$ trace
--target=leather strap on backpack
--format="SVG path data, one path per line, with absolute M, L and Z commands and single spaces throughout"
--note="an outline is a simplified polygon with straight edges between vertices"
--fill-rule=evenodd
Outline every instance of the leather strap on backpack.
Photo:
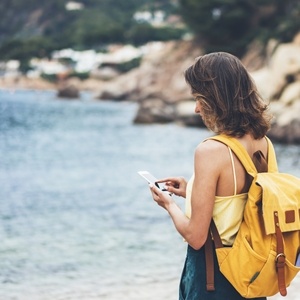
M 212 246 L 214 242 L 215 248 L 219 248 L 223 247 L 223 246 L 218 230 L 212 218 L 208 234 L 207 239 L 204 246 L 205 248 L 206 273 L 206 285 L 207 291 L 213 291 L 215 290 L 214 283 L 214 263 L 213 250 Z
M 208 231 L 208 235 L 204 247 L 205 245 L 205 252 L 206 272 L 206 287 L 207 291 L 213 291 L 215 290 L 214 283 L 214 268 L 213 253 L 212 240 L 211 236 L 210 231 Z
M 278 281 L 278 287 L 279 291 L 282 296 L 286 296 L 287 294 L 285 279 L 285 261 L 284 246 L 282 233 L 280 227 L 279 228 L 279 223 L 278 212 L 275 211 L 274 214 L 275 230 L 276 230 L 275 234 L 276 236 L 277 250 L 277 254 L 275 262 L 276 266 Z

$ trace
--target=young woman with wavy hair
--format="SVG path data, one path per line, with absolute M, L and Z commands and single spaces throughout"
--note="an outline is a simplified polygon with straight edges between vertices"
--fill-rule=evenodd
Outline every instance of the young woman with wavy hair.
M 252 180 L 234 153 L 224 144 L 214 140 L 206 140 L 196 147 L 194 155 L 194 174 L 188 182 L 183 177 L 170 177 L 161 179 L 157 182 L 164 182 L 169 192 L 186 198 L 186 212 L 182 211 L 169 194 L 161 191 L 155 186 L 150 186 L 153 198 L 160 206 L 167 210 L 177 230 L 188 244 L 186 260 L 181 279 L 179 300 L 191 300 L 228 299 L 233 300 L 244 299 L 233 287 L 221 273 L 215 255 L 215 291 L 206 291 L 206 282 L 204 246 L 207 237 L 211 219 L 213 218 L 220 234 L 223 246 L 232 246 L 242 220 L 248 191 Z M 249 74 L 239 59 L 228 53 L 218 52 L 208 54 L 197 58 L 194 64 L 185 71 L 185 78 L 195 99 L 195 112 L 201 116 L 206 126 L 216 134 L 223 134 L 236 138 L 245 148 L 251 158 L 256 151 L 260 150 L 267 159 L 268 155 L 268 148 L 265 136 L 270 126 L 270 117 L 267 110 L 267 106 L 259 95 L 255 85 Z

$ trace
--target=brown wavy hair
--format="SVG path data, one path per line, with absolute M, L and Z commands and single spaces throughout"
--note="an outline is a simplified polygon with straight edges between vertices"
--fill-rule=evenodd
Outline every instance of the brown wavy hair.
M 258 92 L 254 82 L 247 71 L 238 58 L 228 53 L 219 52 L 204 55 L 197 58 L 195 63 L 186 70 L 184 75 L 187 83 L 190 85 L 192 93 L 196 100 L 200 102 L 203 114 L 202 118 L 206 126 L 214 132 L 219 134 L 222 133 L 230 136 L 241 137 L 247 133 L 250 133 L 256 139 L 264 137 L 269 129 L 271 117 L 268 113 L 268 105 L 263 101 Z

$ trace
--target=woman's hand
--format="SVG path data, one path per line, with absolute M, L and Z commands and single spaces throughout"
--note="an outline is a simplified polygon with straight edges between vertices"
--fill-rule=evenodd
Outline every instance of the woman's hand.
M 149 184 L 150 189 L 152 194 L 153 200 L 160 206 L 167 210 L 168 210 L 169 206 L 174 202 L 173 198 L 170 196 L 169 192 L 165 191 L 163 191 L 154 185 L 153 184 Z
M 167 178 L 161 179 L 156 182 L 159 183 L 164 183 L 166 188 L 168 192 L 173 193 L 177 196 L 186 197 L 186 193 L 187 181 L 182 177 L 169 177 Z

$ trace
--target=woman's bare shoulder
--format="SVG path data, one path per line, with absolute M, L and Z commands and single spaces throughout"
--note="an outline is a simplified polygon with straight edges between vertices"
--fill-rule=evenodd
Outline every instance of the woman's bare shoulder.
M 210 155 L 214 156 L 215 155 L 219 155 L 228 151 L 228 147 L 224 144 L 215 140 L 206 140 L 198 145 L 196 148 L 195 153 L 199 155 Z
M 197 162 L 201 163 L 201 165 L 209 166 L 213 166 L 219 169 L 220 168 L 224 167 L 225 163 L 226 165 L 228 161 L 228 154 L 229 156 L 228 148 L 226 145 L 220 142 L 213 140 L 208 140 L 204 142 L 199 144 L 196 148 L 195 153 L 195 160 L 196 164 Z

